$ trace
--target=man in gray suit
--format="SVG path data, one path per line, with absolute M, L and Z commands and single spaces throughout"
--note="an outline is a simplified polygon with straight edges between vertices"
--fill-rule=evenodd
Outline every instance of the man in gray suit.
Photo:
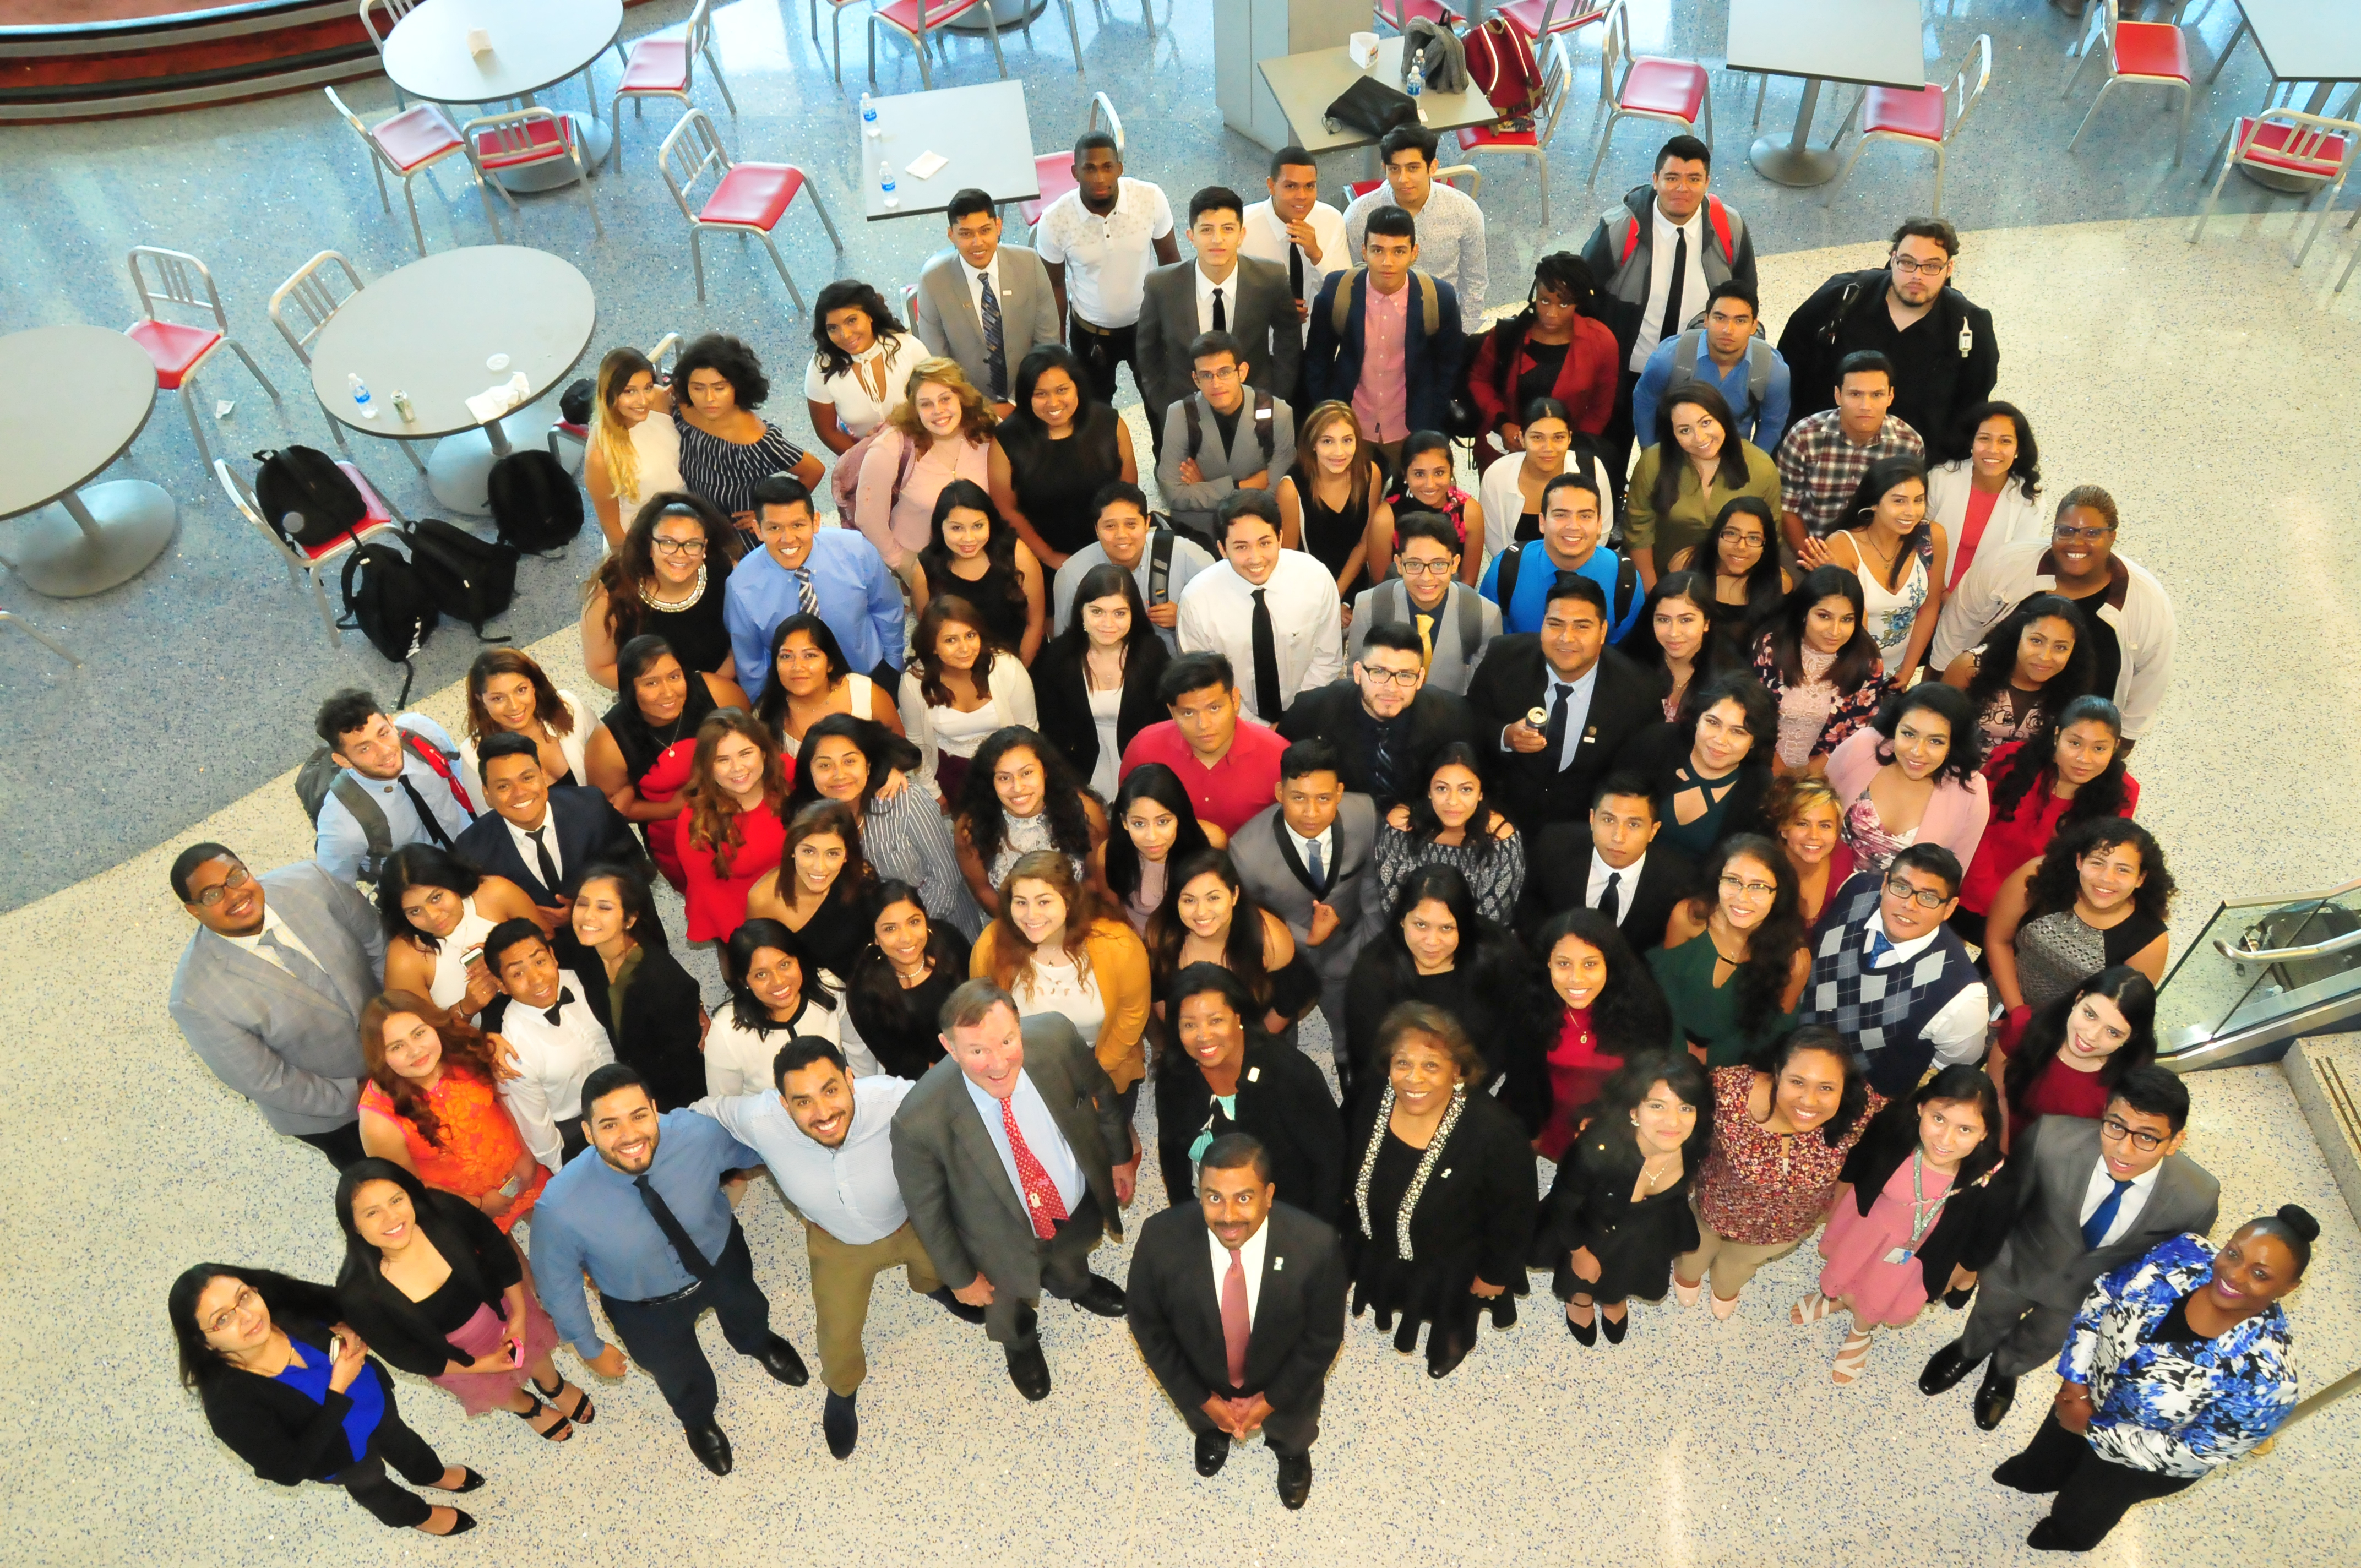
M 1973 1402 L 1976 1425 L 1993 1431 L 2011 1409 L 2016 1378 L 2059 1354 L 2074 1316 L 2095 1281 L 2175 1234 L 2209 1233 L 2218 1217 L 2219 1182 L 2179 1151 L 2185 1139 L 2190 1094 L 2178 1076 L 2152 1064 L 2129 1069 L 2114 1088 L 2100 1122 L 2056 1114 L 2042 1116 L 2011 1158 L 2020 1184 L 2019 1213 L 2011 1234 L 1978 1281 L 1974 1306 L 1961 1338 L 1936 1352 L 1918 1382 L 1928 1396 L 1946 1392 L 1988 1354 L 1992 1361 Z
M 915 331 L 933 356 L 955 358 L 970 379 L 1004 416 L 1010 411 L 1016 369 L 1033 346 L 1060 343 L 1062 335 L 1056 298 L 1046 269 L 1035 250 L 1001 244 L 1002 225 L 991 198 L 981 190 L 964 189 L 952 195 L 947 212 L 951 249 L 936 255 L 922 270 L 916 300 Z
M 1247 382 L 1275 397 L 1293 399 L 1299 383 L 1304 345 L 1285 266 L 1242 256 L 1244 203 L 1235 192 L 1218 186 L 1196 192 L 1190 203 L 1189 235 L 1197 254 L 1194 260 L 1159 268 L 1148 275 L 1137 336 L 1137 365 L 1142 395 L 1159 456 L 1167 441 L 1167 410 L 1193 390 L 1193 346 L 1203 333 L 1225 330 L 1240 342 Z
M 1039 1343 L 1037 1305 L 1043 1289 L 1104 1318 L 1124 1316 L 1122 1288 L 1089 1271 L 1089 1255 L 1107 1229 L 1121 1236 L 1120 1209 L 1131 1201 L 1140 1155 L 1116 1090 L 1071 1022 L 1053 1013 L 1021 1019 L 1010 995 L 986 980 L 971 980 L 950 992 L 939 1017 L 946 1055 L 903 1100 L 892 1123 L 893 1164 L 908 1218 L 942 1282 L 961 1303 L 984 1309 L 987 1334 L 1004 1347 L 1012 1381 L 1027 1399 L 1042 1400 L 1050 1391 L 1050 1375 Z
M 1234 334 L 1225 331 L 1200 334 L 1189 346 L 1195 391 L 1171 403 L 1165 411 L 1156 473 L 1174 525 L 1209 543 L 1218 535 L 1217 509 L 1225 498 L 1242 488 L 1272 491 L 1293 465 L 1295 419 L 1289 402 L 1271 389 L 1248 385 L 1245 345 Z
M 1345 993 L 1355 958 L 1379 919 L 1374 850 L 1378 817 L 1370 796 L 1345 790 L 1339 752 L 1328 740 L 1312 739 L 1293 741 L 1281 755 L 1276 804 L 1240 827 L 1227 849 L 1246 889 L 1287 925 L 1322 981 L 1320 1010 L 1327 1022 L 1334 1048 L 1341 1053 L 1345 1037 Z
M 375 912 L 352 886 L 308 861 L 255 877 L 229 848 L 207 841 L 182 851 L 170 869 L 172 891 L 201 927 L 181 957 L 170 991 L 169 1012 L 196 1053 L 225 1085 L 257 1103 L 272 1127 L 313 1145 L 340 1169 L 363 1157 L 356 1110 L 364 1069 L 359 1038 L 361 1011 L 379 991 L 385 941 Z

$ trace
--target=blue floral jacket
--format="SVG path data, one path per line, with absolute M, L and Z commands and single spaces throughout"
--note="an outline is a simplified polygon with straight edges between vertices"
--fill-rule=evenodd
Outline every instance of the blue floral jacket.
M 2073 1321 L 2057 1370 L 2066 1381 L 2088 1385 L 2095 1411 L 2087 1432 L 2093 1452 L 2116 1464 L 2151 1473 L 2194 1478 L 2250 1451 L 2278 1428 L 2299 1398 L 2287 1319 L 2277 1303 L 2200 1346 L 2155 1343 L 2144 1337 L 2169 1314 L 2174 1303 L 2209 1278 L 2215 1250 L 2202 1235 L 2183 1234 L 2162 1242 L 2147 1255 L 2099 1280 Z

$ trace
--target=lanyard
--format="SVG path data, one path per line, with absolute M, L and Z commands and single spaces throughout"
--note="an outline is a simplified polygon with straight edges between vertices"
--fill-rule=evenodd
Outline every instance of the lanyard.
M 1915 1251 L 1940 1213 L 1953 1189 L 1948 1186 L 1930 1204 L 1925 1200 L 1923 1182 L 1925 1166 L 1923 1147 L 1914 1152 L 1912 1158 L 1913 1201 L 1913 1224 L 1909 1247 Z

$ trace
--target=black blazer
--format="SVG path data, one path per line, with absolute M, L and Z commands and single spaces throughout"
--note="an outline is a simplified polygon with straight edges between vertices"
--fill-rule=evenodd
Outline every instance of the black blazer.
M 1347 987 L 1345 1003 L 1345 1057 L 1338 1058 L 1340 1077 L 1356 1101 L 1387 1075 L 1372 1059 L 1384 1017 L 1403 1002 L 1420 1002 L 1443 1008 L 1457 1019 L 1486 1058 L 1488 1073 L 1476 1091 L 1503 1105 L 1532 1136 L 1546 1119 L 1552 1103 L 1545 1054 L 1555 1036 L 1554 1010 L 1536 1007 L 1521 973 L 1526 962 L 1514 938 L 1507 938 L 1505 962 L 1486 970 L 1465 962 L 1442 975 L 1413 976 L 1404 984 L 1390 955 L 1399 951 L 1389 931 L 1379 930 L 1356 957 Z M 1470 952 L 1475 934 L 1462 932 L 1461 956 Z M 1554 1021 L 1538 1025 L 1532 1020 L 1546 1016 Z
M 1613 648 L 1603 650 L 1582 737 L 1570 765 L 1561 772 L 1546 751 L 1525 754 L 1501 749 L 1500 730 L 1545 703 L 1547 678 L 1538 633 L 1519 633 L 1495 639 L 1472 679 L 1466 697 L 1477 717 L 1480 750 L 1489 759 L 1499 807 L 1523 833 L 1535 834 L 1549 823 L 1587 819 L 1592 791 L 1634 739 L 1663 724 L 1661 702 L 1647 674 Z
M 1344 1124 L 1321 1069 L 1299 1051 L 1250 1031 L 1235 1099 L 1234 1128 L 1261 1138 L 1270 1157 L 1273 1180 L 1281 1198 L 1307 1213 L 1334 1224 L 1340 1213 L 1344 1183 Z M 1194 1188 L 1190 1146 L 1214 1110 L 1211 1090 L 1192 1061 L 1168 1055 L 1159 1061 L 1155 1081 L 1159 1164 L 1171 1206 L 1191 1209 Z
M 1669 919 L 1678 903 L 1695 894 L 1697 867 L 1685 853 L 1664 841 L 1661 836 L 1647 850 L 1637 886 L 1619 885 L 1620 908 L 1617 925 L 1636 954 L 1664 944 Z M 1586 823 L 1559 823 L 1544 828 L 1536 835 L 1529 860 L 1529 887 L 1538 881 L 1547 914 L 1554 915 L 1585 905 L 1594 845 Z
M 626 995 L 625 1014 L 619 1020 L 612 1015 L 611 994 L 603 961 L 596 952 L 577 948 L 567 957 L 585 1000 L 608 1035 L 618 1059 L 641 1073 L 660 1112 L 686 1108 L 707 1093 L 702 1047 L 703 1027 L 701 990 L 666 947 L 643 943 Z
M 1454 693 L 1422 688 L 1404 714 L 1407 744 L 1401 776 L 1417 781 L 1406 792 L 1376 776 L 1373 726 L 1364 714 L 1358 686 L 1348 677 L 1299 695 L 1276 726 L 1280 736 L 1290 741 L 1319 737 L 1336 747 L 1343 763 L 1345 790 L 1371 795 L 1380 812 L 1423 791 L 1427 758 L 1452 740 L 1477 741 L 1477 720 L 1466 700 Z
M 1953 1193 L 1916 1252 L 1929 1299 L 1948 1290 L 1955 1266 L 1979 1273 L 1997 1255 L 2015 1217 L 2017 1200 L 2015 1176 L 2005 1161 L 1980 1181 Z M 1850 1186 L 1846 1197 L 1864 1217 L 1885 1185 L 1918 1146 L 1918 1116 L 1906 1097 L 1893 1100 L 1874 1119 L 1845 1160 L 1839 1179 Z
M 1440 1272 L 1440 1289 L 1456 1297 L 1477 1277 L 1521 1295 L 1530 1292 L 1524 1263 L 1538 1215 L 1539 1197 L 1534 1156 L 1522 1124 L 1479 1086 L 1467 1095 L 1465 1108 L 1420 1198 L 1410 1224 L 1412 1247 L 1418 1265 Z M 1382 1092 L 1363 1094 L 1347 1145 L 1347 1189 L 1356 1184 L 1377 1125 Z M 1356 1207 L 1349 1215 L 1348 1245 L 1366 1244 Z M 1393 1226 L 1395 1214 L 1371 1212 L 1371 1224 Z
M 1098 762 L 1098 731 L 1090 709 L 1084 662 L 1085 639 L 1077 635 L 1057 637 L 1042 649 L 1031 669 L 1040 733 L 1060 749 L 1081 780 L 1089 781 Z M 1124 750 L 1142 729 L 1170 716 L 1157 696 L 1158 681 L 1171 656 L 1159 637 L 1134 643 L 1126 656 L 1117 722 L 1118 751 Z
M 1336 1230 L 1281 1201 L 1273 1204 L 1266 1220 L 1265 1260 L 1246 1361 L 1246 1377 L 1235 1398 L 1258 1391 L 1279 1413 L 1316 1408 L 1327 1372 L 1340 1346 L 1345 1328 L 1347 1278 Z M 1126 1315 L 1144 1361 L 1183 1414 L 1196 1412 L 1217 1390 L 1230 1398 L 1226 1348 L 1206 1225 L 1194 1205 L 1160 1212 L 1142 1225 L 1127 1279 Z
M 1618 765 L 1648 780 L 1660 818 L 1669 829 L 1673 822 L 1671 804 L 1675 771 L 1686 762 L 1691 740 L 1682 726 L 1666 724 L 1633 741 Z M 1767 833 L 1764 804 L 1773 779 L 1769 745 L 1758 743 L 1739 768 L 1738 778 L 1726 800 L 1717 840 L 1740 833 Z
M 486 810 L 458 836 L 455 851 L 480 871 L 507 878 L 524 889 L 538 907 L 553 907 L 559 896 L 570 897 L 577 891 L 583 872 L 595 863 L 607 861 L 644 867 L 645 853 L 628 823 L 598 791 L 582 785 L 551 787 L 548 799 L 561 874 L 560 887 L 553 891 L 542 883 L 537 861 L 530 863 L 518 851 L 506 821 L 494 811 Z
M 213 1433 L 265 1479 L 288 1486 L 331 1476 L 354 1464 L 342 1423 L 353 1402 L 347 1395 L 331 1390 L 316 1404 L 291 1384 L 223 1365 L 211 1368 L 198 1387 L 202 1404 Z M 335 1294 L 326 1288 L 258 1269 L 238 1276 L 263 1297 L 274 1324 L 304 1348 L 307 1359 L 325 1356 L 330 1324 L 340 1318 Z M 395 1387 L 373 1355 L 361 1376 L 379 1378 L 388 1418 L 396 1416 Z
M 401 1370 L 429 1377 L 443 1374 L 450 1362 L 475 1359 L 434 1330 L 421 1308 L 383 1277 L 376 1249 L 367 1246 L 349 1252 L 336 1285 L 336 1301 L 343 1316 L 374 1352 Z M 506 1318 L 501 1294 L 522 1279 L 522 1263 L 508 1236 L 475 1205 L 453 1194 L 431 1189 L 416 1218 L 421 1233 L 450 1264 L 454 1283 Z

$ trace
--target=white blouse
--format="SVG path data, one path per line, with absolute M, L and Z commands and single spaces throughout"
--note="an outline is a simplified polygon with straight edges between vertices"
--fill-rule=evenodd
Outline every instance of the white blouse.
M 557 745 L 571 770 L 574 783 L 588 785 L 588 780 L 586 760 L 587 742 L 598 727 L 598 721 L 575 694 L 562 689 L 556 694 L 572 721 L 571 730 L 556 737 Z M 481 790 L 478 740 L 464 737 L 460 740 L 460 778 L 479 813 L 489 808 Z M 551 779 L 552 784 L 566 782 Z
M 921 779 L 930 789 L 935 782 L 937 758 L 942 753 L 972 758 L 983 740 L 999 729 L 1011 726 L 1039 727 L 1035 693 L 1027 667 L 1015 656 L 1005 652 L 996 654 L 986 685 L 991 701 L 970 713 L 929 705 L 922 695 L 921 680 L 915 660 L 902 675 L 898 707 L 908 739 L 917 745 L 922 752 Z
M 878 1076 L 883 1070 L 850 1021 L 841 983 L 831 971 L 821 970 L 815 976 L 837 1005 L 832 1010 L 817 1005 L 807 994 L 792 1024 L 757 1033 L 738 1024 L 733 1005 L 725 1003 L 714 1014 L 704 1046 L 708 1093 L 719 1099 L 774 1090 L 772 1067 L 778 1051 L 795 1036 L 808 1036 L 827 1040 L 843 1049 L 854 1078 Z
M 867 351 L 853 357 L 853 365 L 841 375 L 823 377 L 817 355 L 807 365 L 804 389 L 807 400 L 833 407 L 839 423 L 856 439 L 867 436 L 882 424 L 894 407 L 904 401 L 908 377 L 929 355 L 915 333 L 906 332 L 889 338 L 881 335 Z
M 686 489 L 679 466 L 680 440 L 677 425 L 669 418 L 651 415 L 631 429 L 630 437 L 634 453 L 637 471 L 631 490 L 617 494 L 620 521 L 627 531 L 641 507 L 655 494 Z
M 1053 963 L 1038 951 L 1034 956 L 1029 984 L 1020 970 L 1013 994 L 1021 1016 L 1055 1013 L 1069 1018 L 1084 1042 L 1095 1040 L 1105 1020 L 1105 1004 L 1094 971 L 1086 978 L 1079 977 L 1076 965 Z

